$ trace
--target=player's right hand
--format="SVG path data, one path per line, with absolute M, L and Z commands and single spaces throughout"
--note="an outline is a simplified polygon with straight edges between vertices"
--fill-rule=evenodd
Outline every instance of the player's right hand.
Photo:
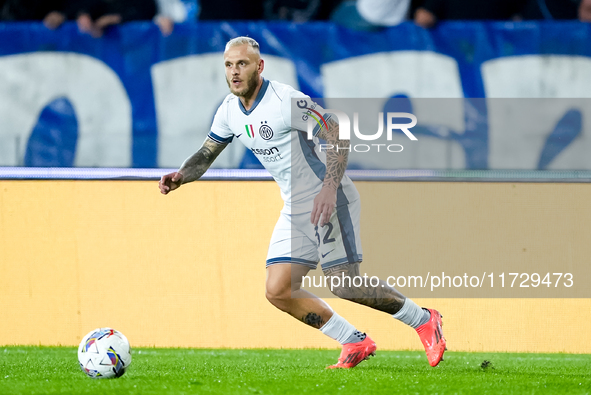
M 183 175 L 178 172 L 174 172 L 165 175 L 160 178 L 159 186 L 161 193 L 165 195 L 172 191 L 179 188 L 182 184 L 183 179 Z

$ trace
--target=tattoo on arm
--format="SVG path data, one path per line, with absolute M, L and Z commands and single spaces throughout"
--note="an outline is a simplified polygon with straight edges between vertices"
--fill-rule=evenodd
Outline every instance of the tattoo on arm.
M 217 157 L 228 144 L 220 144 L 207 137 L 200 149 L 183 163 L 179 171 L 183 176 L 183 184 L 197 180 L 203 175 Z
M 350 140 L 339 140 L 339 126 L 334 117 L 329 119 L 327 123 L 328 129 L 322 128 L 318 134 L 318 137 L 326 141 L 328 145 L 332 145 L 331 149 L 326 150 L 326 173 L 324 179 L 324 186 L 337 190 L 338 186 L 339 186 L 347 166 L 350 144 Z
M 324 324 L 324 322 L 321 316 L 320 316 L 315 313 L 311 312 L 302 318 L 303 322 L 315 328 L 320 329 Z
M 406 298 L 394 288 L 389 286 L 385 281 L 380 280 L 379 284 L 375 287 L 370 286 L 363 283 L 360 287 L 353 286 L 352 282 L 355 277 L 360 277 L 359 270 L 359 263 L 354 263 L 335 266 L 324 271 L 325 277 L 336 276 L 341 280 L 344 278 L 345 280 L 341 287 L 333 289 L 334 293 L 341 298 L 348 300 L 391 314 L 398 312 L 405 302 Z M 346 280 L 350 278 L 351 284 Z

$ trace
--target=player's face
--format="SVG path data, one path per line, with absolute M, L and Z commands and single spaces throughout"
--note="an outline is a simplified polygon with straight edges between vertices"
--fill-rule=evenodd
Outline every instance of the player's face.
M 257 53 L 248 45 L 243 45 L 235 46 L 228 49 L 224 54 L 226 80 L 231 92 L 235 95 L 247 98 L 250 98 L 256 89 L 259 79 L 260 72 L 262 71 L 262 61 Z

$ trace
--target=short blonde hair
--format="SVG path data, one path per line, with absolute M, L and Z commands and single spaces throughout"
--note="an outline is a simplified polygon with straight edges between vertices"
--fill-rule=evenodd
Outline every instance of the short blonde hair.
M 256 53 L 260 55 L 260 47 L 257 41 L 249 37 L 244 36 L 240 36 L 235 38 L 228 41 L 225 47 L 225 51 L 232 47 L 245 44 L 249 45 L 255 52 Z

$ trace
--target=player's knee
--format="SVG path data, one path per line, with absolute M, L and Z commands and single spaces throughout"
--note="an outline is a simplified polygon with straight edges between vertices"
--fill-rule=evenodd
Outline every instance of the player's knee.
M 354 288 L 345 284 L 339 284 L 330 287 L 330 291 L 336 296 L 342 299 L 344 299 L 349 300 L 354 298 Z
M 331 292 L 336 296 L 342 299 L 351 299 L 351 292 L 349 288 L 340 286 L 341 287 L 335 287 L 331 289 Z
M 290 288 L 289 286 L 285 286 L 284 284 L 272 283 L 267 282 L 266 287 L 266 292 L 265 294 L 268 301 L 275 306 L 279 308 L 284 305 L 287 300 L 291 297 Z
M 359 275 L 359 263 L 349 263 L 323 270 L 326 278 L 328 287 L 333 294 L 341 299 L 354 300 L 363 297 L 363 291 L 360 286 L 356 285 L 355 280 Z
M 352 300 L 359 297 L 359 287 L 355 287 L 350 281 L 343 281 L 342 276 L 328 276 L 328 285 L 331 292 L 336 296 L 342 299 L 348 300 Z

